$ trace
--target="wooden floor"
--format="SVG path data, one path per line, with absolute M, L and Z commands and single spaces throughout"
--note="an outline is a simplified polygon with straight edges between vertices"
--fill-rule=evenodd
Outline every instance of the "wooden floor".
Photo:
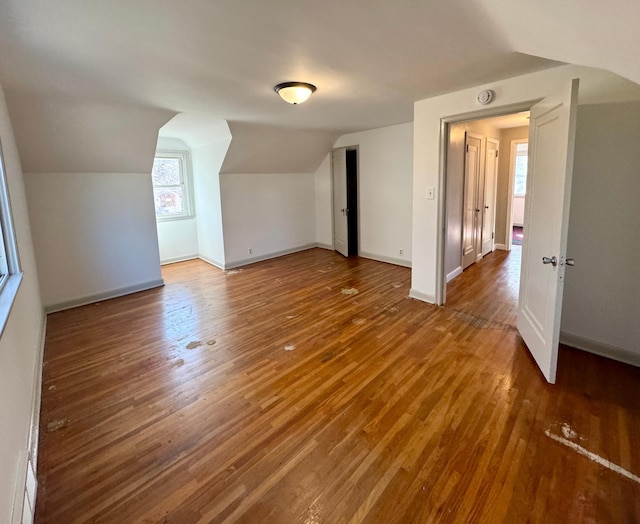
M 640 415 L 640 370 L 578 351 L 561 348 L 557 386 L 546 385 L 514 328 L 518 251 L 493 253 L 450 284 L 448 307 L 440 308 L 407 298 L 410 285 L 409 269 L 363 259 L 346 259 L 329 251 L 314 249 L 226 273 L 198 260 L 163 267 L 166 287 L 50 315 L 46 340 L 36 522 L 184 523 L 201 522 L 293 523 L 562 522 L 640 522 Z

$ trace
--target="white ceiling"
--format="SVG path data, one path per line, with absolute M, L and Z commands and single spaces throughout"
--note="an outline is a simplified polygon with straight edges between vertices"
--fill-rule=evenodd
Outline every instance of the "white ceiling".
M 346 132 L 411 121 L 414 100 L 554 66 L 553 62 L 515 52 L 475 1 L 449 0 L 445 2 L 310 0 L 111 0 L 103 2 L 80 0 L 3 0 L 0 21 L 0 82 L 8 89 L 34 89 L 99 100 L 142 104 L 178 112 L 203 112 L 225 120 Z M 306 105 L 291 106 L 281 101 L 273 91 L 274 84 L 291 80 L 313 82 L 319 89 Z
M 0 84 L 5 88 L 13 120 L 38 122 L 37 107 L 52 107 L 50 114 L 56 114 L 73 101 L 86 105 L 139 107 L 141 117 L 156 125 L 157 110 L 169 115 L 185 113 L 226 120 L 234 133 L 234 147 L 245 156 L 249 146 L 281 137 L 278 151 L 292 146 L 292 128 L 309 132 L 297 138 L 316 142 L 316 158 L 321 158 L 326 144 L 344 133 L 412 121 L 414 101 L 463 88 L 482 85 L 567 62 L 606 69 L 640 83 L 640 30 L 640 3 L 636 0 L 535 0 L 145 0 L 0 0 Z M 292 106 L 281 101 L 273 91 L 274 84 L 291 80 L 313 82 L 319 89 L 304 105 Z M 43 150 L 48 146 L 34 142 L 30 126 L 18 123 L 19 144 L 25 167 L 31 162 L 27 149 Z M 49 129 L 41 129 L 42 140 L 60 131 L 53 120 Z M 69 116 L 67 125 L 77 125 L 74 136 L 83 136 L 83 125 Z M 295 168 L 276 159 L 271 169 Z M 176 133 L 186 134 L 177 121 L 172 125 Z M 262 160 L 255 157 L 251 168 L 259 169 Z M 90 124 L 100 142 L 99 128 Z M 148 124 L 148 134 L 159 132 Z

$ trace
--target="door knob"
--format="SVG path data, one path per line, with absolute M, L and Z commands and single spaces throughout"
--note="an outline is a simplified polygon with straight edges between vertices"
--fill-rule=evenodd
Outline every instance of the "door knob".
M 550 264 L 555 267 L 557 264 L 557 258 L 554 256 L 550 257 L 552 258 L 547 257 L 543 257 L 542 260 L 543 264 Z

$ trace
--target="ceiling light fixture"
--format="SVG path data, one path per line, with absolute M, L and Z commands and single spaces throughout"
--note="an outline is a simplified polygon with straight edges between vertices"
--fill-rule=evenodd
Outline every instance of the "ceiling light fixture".
M 274 88 L 275 92 L 286 102 L 292 104 L 299 104 L 307 100 L 316 89 L 314 85 L 302 82 L 286 82 L 278 84 Z

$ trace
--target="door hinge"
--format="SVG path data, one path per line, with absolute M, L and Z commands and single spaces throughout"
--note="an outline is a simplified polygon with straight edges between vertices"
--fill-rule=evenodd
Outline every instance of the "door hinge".
M 495 237 L 495 234 L 496 233 L 492 232 L 491 237 L 492 241 Z
M 466 147 L 466 151 L 468 154 L 469 150 L 469 146 L 467 143 Z
M 494 156 L 498 157 L 499 155 L 499 151 L 497 150 L 495 151 L 496 155 Z

